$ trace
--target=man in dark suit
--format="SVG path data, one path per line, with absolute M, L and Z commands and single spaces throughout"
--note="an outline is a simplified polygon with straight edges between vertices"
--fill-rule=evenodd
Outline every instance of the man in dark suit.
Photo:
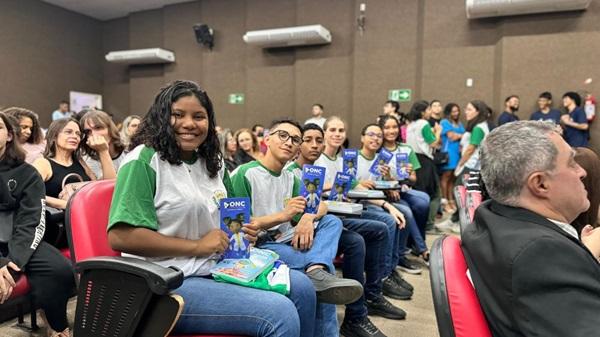
M 570 224 L 578 215 L 589 207 L 586 191 L 581 180 L 587 174 L 574 160 L 574 150 L 555 132 L 552 123 L 525 121 L 506 124 L 490 132 L 481 149 L 481 174 L 491 199 L 478 208 L 473 223 L 467 227 L 462 237 L 463 248 L 476 291 L 493 335 L 498 336 L 559 336 L 563 337 L 600 336 L 600 265 L 597 259 L 581 242 L 576 231 Z M 600 238 L 600 232 L 594 232 L 592 238 Z

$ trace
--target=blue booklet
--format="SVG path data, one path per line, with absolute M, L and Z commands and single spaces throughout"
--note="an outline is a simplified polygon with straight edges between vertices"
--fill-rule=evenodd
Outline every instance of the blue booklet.
M 392 153 L 388 150 L 384 148 L 382 148 L 375 159 L 369 170 L 370 173 L 377 177 L 381 176 L 380 167 L 380 166 L 385 165 L 386 165 L 390 162 L 393 157 L 393 153 Z
M 319 207 L 325 176 L 326 168 L 312 165 L 304 165 L 302 169 L 302 182 L 300 194 L 302 196 L 306 199 L 306 204 L 305 213 L 316 214 Z
M 410 176 L 407 169 L 409 163 L 408 154 L 404 153 L 397 153 L 396 156 L 396 168 L 397 172 L 398 180 L 407 180 Z
M 245 259 L 250 257 L 250 245 L 249 241 L 245 239 L 242 229 L 244 224 L 250 221 L 250 198 L 224 198 L 220 200 L 220 223 L 221 229 L 229 236 L 229 246 L 223 254 L 223 259 Z
M 329 197 L 329 200 L 342 202 L 347 200 L 347 195 L 352 183 L 353 178 L 350 175 L 339 172 L 337 172 Z
M 345 149 L 343 152 L 343 173 L 352 177 L 356 177 L 357 169 L 357 165 L 358 151 L 355 149 Z

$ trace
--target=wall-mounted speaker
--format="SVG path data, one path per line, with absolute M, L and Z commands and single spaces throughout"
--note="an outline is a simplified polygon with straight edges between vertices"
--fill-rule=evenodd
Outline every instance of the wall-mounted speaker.
M 195 24 L 193 27 L 196 39 L 198 43 L 207 46 L 211 51 L 214 45 L 214 32 L 212 28 L 205 24 Z

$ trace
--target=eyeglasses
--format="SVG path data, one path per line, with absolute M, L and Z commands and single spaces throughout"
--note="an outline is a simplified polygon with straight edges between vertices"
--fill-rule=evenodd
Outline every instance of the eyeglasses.
M 372 137 L 381 139 L 383 138 L 383 134 L 382 133 L 368 132 L 364 134 L 367 135 L 365 136 Z
M 301 145 L 303 141 L 301 137 L 299 136 L 291 136 L 287 131 L 281 130 L 277 130 L 270 133 L 273 134 L 277 134 L 279 139 L 284 143 L 288 141 L 288 139 L 291 139 L 293 146 L 297 146 Z
M 62 133 L 68 136 L 76 135 L 77 137 L 81 137 L 81 133 L 80 131 L 76 131 L 71 129 L 66 129 L 62 131 Z

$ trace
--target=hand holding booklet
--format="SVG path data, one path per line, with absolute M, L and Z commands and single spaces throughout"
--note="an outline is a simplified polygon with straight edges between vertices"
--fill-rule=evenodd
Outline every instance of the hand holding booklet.
M 275 252 L 269 250 L 250 247 L 250 243 L 244 238 L 244 233 L 241 228 L 250 221 L 250 198 L 225 198 L 220 200 L 220 208 L 221 228 L 229 237 L 229 247 L 223 254 L 222 259 L 210 270 L 216 281 L 233 283 L 239 285 L 278 292 L 284 294 L 289 293 L 289 269 L 282 263 L 277 263 L 277 269 L 273 271 L 275 263 L 279 257 Z

